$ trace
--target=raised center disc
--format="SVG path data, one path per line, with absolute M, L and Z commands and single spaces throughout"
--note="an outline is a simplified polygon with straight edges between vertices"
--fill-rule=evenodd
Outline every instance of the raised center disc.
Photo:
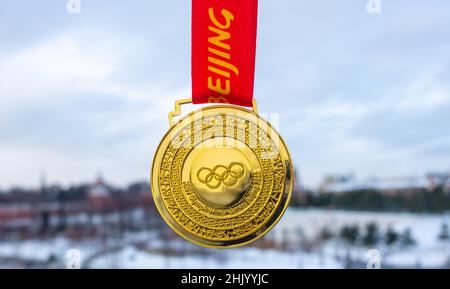
M 242 198 L 247 191 L 251 183 L 251 167 L 248 160 L 245 156 L 238 148 L 226 146 L 215 146 L 217 147 L 199 148 L 190 171 L 190 180 L 196 192 L 200 199 L 213 206 L 221 208 L 235 204 Z

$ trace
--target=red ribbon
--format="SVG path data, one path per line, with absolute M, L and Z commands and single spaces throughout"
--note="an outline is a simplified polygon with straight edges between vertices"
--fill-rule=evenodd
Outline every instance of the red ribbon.
M 254 80 L 258 0 L 192 0 L 192 95 L 193 103 L 227 103 L 244 106 L 252 106 Z

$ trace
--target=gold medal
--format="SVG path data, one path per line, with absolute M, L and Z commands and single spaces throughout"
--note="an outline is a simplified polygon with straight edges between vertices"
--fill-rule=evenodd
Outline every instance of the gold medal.
M 292 162 L 285 144 L 273 127 L 258 115 L 253 95 L 258 0 L 214 0 L 192 0 L 192 99 L 177 101 L 174 112 L 169 113 L 170 128 L 160 143 L 153 161 L 151 177 L 151 187 L 156 206 L 163 218 L 173 230 L 188 241 L 205 247 L 230 248 L 245 245 L 263 236 L 277 223 L 286 209 L 293 189 Z M 221 103 L 194 111 L 175 122 L 173 118 L 181 114 L 180 105 L 191 102 L 195 104 L 217 102 Z M 253 107 L 252 111 L 240 106 Z
M 253 111 L 235 105 L 213 105 L 193 112 L 182 118 L 177 122 L 173 122 L 173 117 L 180 114 L 180 105 L 191 101 L 189 100 L 177 101 L 175 111 L 169 114 L 171 127 L 162 140 L 154 158 L 151 176 L 151 187 L 156 206 L 163 218 L 174 231 L 187 240 L 201 246 L 217 248 L 230 248 L 245 245 L 266 234 L 279 220 L 287 207 L 293 187 L 293 171 L 291 159 L 285 144 L 279 135 L 270 124 L 259 116 L 254 104 Z

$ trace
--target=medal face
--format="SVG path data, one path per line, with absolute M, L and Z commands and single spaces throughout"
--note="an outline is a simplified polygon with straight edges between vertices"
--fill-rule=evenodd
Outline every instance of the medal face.
M 224 248 L 236 247 L 247 244 L 266 234 L 279 220 L 287 207 L 293 187 L 292 164 L 287 148 L 278 133 L 264 120 L 252 111 L 239 107 L 224 105 L 218 105 L 201 109 L 191 113 L 172 126 L 161 142 L 154 158 L 151 176 L 152 193 L 159 212 L 170 227 L 177 233 L 188 241 L 205 247 Z

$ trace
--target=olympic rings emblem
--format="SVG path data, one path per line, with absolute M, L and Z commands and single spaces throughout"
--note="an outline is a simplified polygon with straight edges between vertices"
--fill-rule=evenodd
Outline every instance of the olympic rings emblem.
M 245 169 L 242 163 L 236 162 L 232 162 L 228 167 L 221 165 L 216 165 L 213 169 L 202 167 L 197 173 L 197 177 L 200 182 L 204 184 L 211 189 L 215 189 L 219 188 L 222 184 L 227 187 L 231 187 L 237 184 L 238 180 L 239 180 L 243 177 L 245 173 Z

